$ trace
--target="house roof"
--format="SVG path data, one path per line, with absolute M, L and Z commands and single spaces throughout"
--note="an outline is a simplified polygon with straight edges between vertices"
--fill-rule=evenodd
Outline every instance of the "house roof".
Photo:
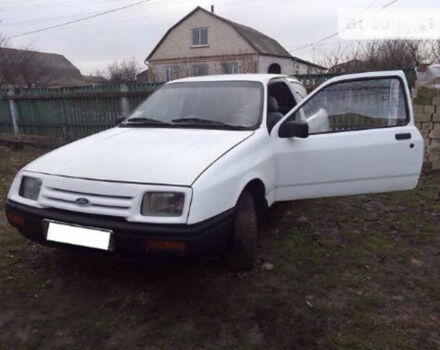
M 223 17 L 217 15 L 198 6 L 169 29 L 148 56 L 146 60 L 149 60 L 164 41 L 173 30 L 188 18 L 198 11 L 201 11 L 211 16 L 228 24 L 258 53 L 264 55 L 268 55 L 281 57 L 292 58 L 288 51 L 281 46 L 277 41 L 258 31 L 252 28 L 229 20 Z
M 339 64 L 337 64 L 333 66 L 329 69 L 329 73 L 334 73 L 340 71 L 352 70 L 357 68 L 361 68 L 364 66 L 365 62 L 361 60 L 357 59 L 353 59 Z
M 94 75 L 83 75 L 83 77 L 87 82 L 94 83 L 99 83 L 101 84 L 108 83 L 108 81 L 105 77 Z
M 308 65 L 313 66 L 320 69 L 324 70 L 328 70 L 329 69 L 325 67 L 309 61 L 304 60 L 300 58 L 296 57 L 292 56 L 294 57 L 292 57 L 294 61 Z
M 53 67 L 58 69 L 62 69 L 73 70 L 80 73 L 79 69 L 74 66 L 67 58 L 62 55 L 58 54 L 42 52 L 29 50 L 25 50 L 10 48 L 0 47 L 0 52 L 5 53 L 11 55 L 20 55 L 24 52 L 31 54 L 35 60 L 44 60 L 44 62 L 49 64 Z
M 147 69 L 141 72 L 136 75 L 136 80 L 140 82 L 148 82 L 149 80 L 149 70 Z
M 31 59 L 38 64 L 42 64 L 46 67 L 50 67 L 56 74 L 56 78 L 51 83 L 51 85 L 55 84 L 60 85 L 60 84 L 71 85 L 80 85 L 86 83 L 79 69 L 72 64 L 67 58 L 62 55 L 58 54 L 27 50 L 0 47 L 0 54 L 9 59 L 15 59 L 19 60 L 23 53 L 28 54 Z
M 237 23 L 216 15 L 208 11 L 200 9 L 231 25 L 237 33 L 249 43 L 255 50 L 259 54 L 275 56 L 291 58 L 292 57 L 288 51 L 280 44 L 274 39 L 250 27 Z

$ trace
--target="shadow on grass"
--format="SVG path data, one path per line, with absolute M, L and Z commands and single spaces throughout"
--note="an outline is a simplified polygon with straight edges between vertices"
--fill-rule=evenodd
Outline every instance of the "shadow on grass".
M 285 266 L 280 266 L 272 271 L 262 270 L 261 261 L 253 271 L 237 273 L 229 271 L 220 259 L 198 259 L 155 262 L 130 262 L 30 245 L 20 254 L 19 261 L 25 268 L 20 285 L 10 290 L 28 288 L 28 294 L 37 296 L 21 305 L 19 313 L 24 318 L 16 317 L 9 328 L 10 337 L 15 338 L 14 331 L 23 326 L 24 319 L 41 319 L 43 314 L 51 318 L 36 327 L 37 333 L 32 337 L 38 337 L 38 346 L 52 346 L 59 343 L 47 339 L 47 333 L 56 329 L 63 334 L 62 338 L 70 344 L 68 339 L 83 337 L 87 345 L 118 347 L 125 343 L 127 348 L 140 348 L 147 342 L 154 348 L 207 349 L 228 348 L 246 349 L 289 348 L 313 348 L 325 342 L 325 317 L 320 311 L 310 309 L 304 301 L 304 290 L 297 280 L 289 281 L 289 274 L 283 274 Z M 269 229 L 262 241 L 271 240 L 272 233 Z M 7 344 L 27 344 L 29 340 Z M 23 298 L 23 294 L 16 294 L 15 298 Z

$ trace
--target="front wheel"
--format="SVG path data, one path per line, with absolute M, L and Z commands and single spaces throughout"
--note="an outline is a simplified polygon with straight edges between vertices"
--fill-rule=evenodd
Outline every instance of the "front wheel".
M 245 270 L 252 269 L 255 264 L 257 256 L 257 247 L 258 221 L 255 201 L 251 193 L 246 189 L 240 196 L 237 202 L 231 242 L 230 246 L 226 254 L 226 262 L 229 268 L 236 270 Z

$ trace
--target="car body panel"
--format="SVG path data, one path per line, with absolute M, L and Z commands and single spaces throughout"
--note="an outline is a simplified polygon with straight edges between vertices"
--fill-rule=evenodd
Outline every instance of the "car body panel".
M 9 191 L 8 199 L 18 203 L 43 209 L 48 208 L 75 212 L 84 214 L 110 216 L 124 219 L 131 222 L 175 224 L 182 224 L 186 223 L 192 196 L 192 189 L 188 186 L 174 186 L 120 182 L 102 181 L 91 179 L 82 179 L 71 177 L 52 175 L 34 173 L 22 170 L 14 180 Z M 142 216 L 140 210 L 144 194 L 148 192 L 157 192 L 159 191 L 180 192 L 185 193 L 185 199 L 182 215 L 177 217 L 166 217 Z M 42 180 L 42 186 L 37 202 L 18 195 L 22 176 L 36 176 Z M 88 205 L 78 205 L 77 200 L 84 197 L 88 201 Z
M 203 129 L 146 127 L 148 128 L 114 128 L 109 130 L 78 141 L 51 152 L 28 165 L 25 170 L 34 172 L 78 178 L 108 181 L 141 183 L 146 184 L 163 184 L 181 186 L 190 186 L 201 172 L 217 159 L 240 142 L 252 135 L 252 131 L 207 130 Z
M 271 135 L 275 149 L 278 169 L 277 174 L 277 187 L 275 197 L 276 201 L 348 195 L 412 189 L 417 185 L 423 162 L 423 140 L 421 134 L 414 125 L 414 119 L 409 90 L 404 73 L 400 71 L 363 73 L 340 76 L 330 79 L 315 90 L 280 121 L 275 127 Z M 403 87 L 407 106 L 408 120 L 407 125 L 399 126 L 326 133 L 309 135 L 306 139 L 294 138 L 278 138 L 279 128 L 288 118 L 298 111 L 319 92 L 336 83 L 340 82 L 379 78 L 399 78 Z M 410 138 L 405 140 L 397 140 L 397 134 L 410 134 Z M 298 114 L 303 118 L 303 114 Z
M 274 149 L 270 143 L 270 138 L 266 129 L 262 128 L 256 131 L 254 135 L 246 140 L 226 154 L 205 171 L 197 180 L 193 185 L 193 199 L 188 219 L 188 223 L 190 224 L 202 221 L 204 217 L 210 217 L 230 208 L 235 207 L 237 200 L 243 190 L 250 181 L 258 179 L 264 184 L 266 200 L 268 201 L 269 205 L 273 203 L 273 192 L 276 186 L 276 160 L 274 156 Z

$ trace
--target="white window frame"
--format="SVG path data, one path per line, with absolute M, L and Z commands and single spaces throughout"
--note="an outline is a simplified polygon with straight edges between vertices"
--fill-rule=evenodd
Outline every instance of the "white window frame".
M 192 28 L 191 33 L 191 39 L 192 47 L 207 47 L 209 42 L 208 35 L 208 28 L 206 27 L 199 27 L 195 28 Z M 202 30 L 206 30 L 206 43 L 202 44 L 201 41 L 201 34 Z M 198 31 L 198 43 L 194 43 L 194 32 L 197 31 Z
M 209 75 L 209 64 L 207 63 L 197 63 L 192 65 L 191 70 L 193 76 L 204 76 Z M 206 68 L 206 74 L 198 74 L 203 70 L 201 69 Z
M 167 67 L 165 68 L 166 72 L 166 80 L 167 82 L 172 80 L 172 67 Z
M 237 62 L 222 62 L 221 64 L 221 68 L 222 74 L 237 74 L 238 72 L 238 66 Z M 224 70 L 224 65 L 232 65 L 232 71 L 229 73 Z

